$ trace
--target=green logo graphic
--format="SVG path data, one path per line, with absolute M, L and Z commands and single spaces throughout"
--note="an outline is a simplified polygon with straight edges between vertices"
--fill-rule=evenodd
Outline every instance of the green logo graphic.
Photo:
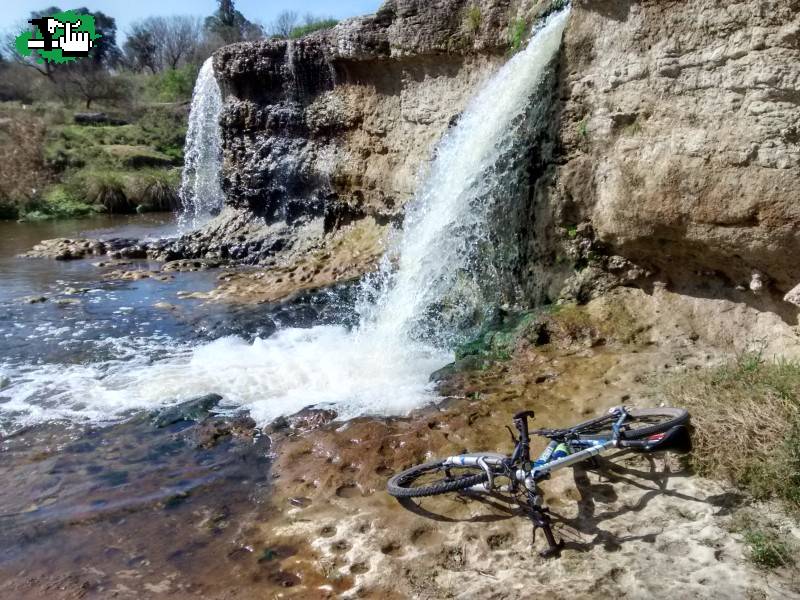
M 80 14 L 70 10 L 30 20 L 29 22 L 33 27 L 31 31 L 24 32 L 16 38 L 16 48 L 20 55 L 27 57 L 33 56 L 35 51 L 38 62 L 66 63 L 88 56 L 90 50 L 102 36 L 96 33 L 94 17 L 88 14 Z

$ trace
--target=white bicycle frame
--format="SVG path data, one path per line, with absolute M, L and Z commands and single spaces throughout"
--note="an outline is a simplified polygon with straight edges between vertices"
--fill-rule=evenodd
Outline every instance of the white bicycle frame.
M 616 407 L 609 412 L 620 411 L 619 418 L 612 428 L 613 433 L 611 439 L 594 441 L 584 440 L 583 444 L 591 444 L 590 447 L 554 460 L 547 460 L 552 452 L 547 450 L 542 454 L 537 462 L 548 461 L 538 465 L 533 463 L 530 470 L 523 468 L 518 468 L 511 473 L 514 483 L 521 483 L 528 491 L 537 492 L 536 483 L 545 478 L 551 473 L 589 459 L 610 450 L 618 448 L 619 444 L 619 430 L 628 415 L 623 407 Z M 444 466 L 463 466 L 480 467 L 487 475 L 487 482 L 467 488 L 468 492 L 489 493 L 494 491 L 507 492 L 512 491 L 517 486 L 510 484 L 496 487 L 494 481 L 498 477 L 508 477 L 509 473 L 500 473 L 495 469 L 499 467 L 507 467 L 510 457 L 495 453 L 472 453 L 448 457 L 444 461 Z

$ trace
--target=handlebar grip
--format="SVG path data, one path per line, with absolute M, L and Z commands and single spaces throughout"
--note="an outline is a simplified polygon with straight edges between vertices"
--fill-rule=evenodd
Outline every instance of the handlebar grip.
M 535 414 L 533 410 L 526 410 L 528 411 L 523 411 L 516 414 L 513 417 L 514 420 L 523 420 L 528 418 L 533 419 L 535 418 Z

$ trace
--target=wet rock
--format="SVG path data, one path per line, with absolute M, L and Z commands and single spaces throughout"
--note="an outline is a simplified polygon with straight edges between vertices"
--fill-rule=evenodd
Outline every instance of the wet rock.
M 289 426 L 294 430 L 301 432 L 308 432 L 319 428 L 335 420 L 338 415 L 336 411 L 325 409 L 317 409 L 308 407 L 289 417 L 288 420 Z
M 153 416 L 152 421 L 155 426 L 159 428 L 167 427 L 176 423 L 183 421 L 199 421 L 207 417 L 211 410 L 222 400 L 222 396 L 215 394 L 210 394 L 204 396 L 183 402 L 175 406 L 163 409 Z
M 440 382 L 448 379 L 454 375 L 458 372 L 458 370 L 455 363 L 451 363 L 440 369 L 431 374 L 429 380 L 431 382 Z
M 118 253 L 121 258 L 128 259 L 143 259 L 147 258 L 147 250 L 144 246 L 137 244 L 133 245 L 124 247 L 118 250 Z
M 153 305 L 155 309 L 156 308 L 163 310 L 168 310 L 173 311 L 178 309 L 179 308 L 175 305 L 167 302 L 158 302 Z
M 159 281 L 168 281 L 174 278 L 172 275 L 165 274 L 158 271 L 142 270 L 116 270 L 105 274 L 104 277 L 111 280 L 130 281 L 137 281 L 145 279 L 153 279 Z
M 784 297 L 784 301 L 794 305 L 800 307 L 800 284 L 799 284 L 788 292 Z
M 66 306 L 77 305 L 81 304 L 81 300 L 73 298 L 61 298 L 54 301 L 56 305 L 61 306 Z
M 82 239 L 56 238 L 58 239 L 45 240 L 36 245 L 33 249 L 21 256 L 31 258 L 48 258 L 58 260 L 74 260 L 84 258 L 88 256 L 95 256 L 104 254 L 106 250 L 105 244 L 96 240 Z
M 20 299 L 20 303 L 31 304 L 37 304 L 47 302 L 48 298 L 44 296 L 27 296 L 29 297 L 24 297 Z
M 66 238 L 57 238 L 42 241 L 31 250 L 20 255 L 27 258 L 46 258 L 58 260 L 74 260 L 114 253 L 120 258 L 119 250 L 136 245 L 136 240 L 118 238 L 106 240 L 99 240 L 83 238 L 74 239 Z
M 230 436 L 239 437 L 251 437 L 255 434 L 256 422 L 246 414 L 231 417 L 218 417 L 208 418 L 203 421 L 194 429 L 192 434 L 194 441 L 196 447 L 211 448 L 217 445 L 219 441 Z
M 183 259 L 181 260 L 175 260 L 165 263 L 162 268 L 162 271 L 167 272 L 190 272 L 203 271 L 220 267 L 222 262 L 206 259 Z
M 82 288 L 68 287 L 63 290 L 63 295 L 80 295 L 85 294 L 92 290 L 89 288 Z

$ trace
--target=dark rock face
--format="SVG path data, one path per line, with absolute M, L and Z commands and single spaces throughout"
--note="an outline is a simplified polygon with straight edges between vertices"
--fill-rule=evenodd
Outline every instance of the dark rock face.
M 214 66 L 226 100 L 222 118 L 225 162 L 223 183 L 228 205 L 270 224 L 280 223 L 297 228 L 319 219 L 323 235 L 368 215 L 385 224 L 401 215 L 402 205 L 412 196 L 420 167 L 429 159 L 432 147 L 458 115 L 480 80 L 505 59 L 508 23 L 519 13 L 509 0 L 496 0 L 473 3 L 463 0 L 438 1 L 390 0 L 374 15 L 347 21 L 328 31 L 317 32 L 299 41 L 273 40 L 230 45 L 216 52 Z M 473 5 L 479 7 L 480 20 L 469 21 L 468 11 Z

